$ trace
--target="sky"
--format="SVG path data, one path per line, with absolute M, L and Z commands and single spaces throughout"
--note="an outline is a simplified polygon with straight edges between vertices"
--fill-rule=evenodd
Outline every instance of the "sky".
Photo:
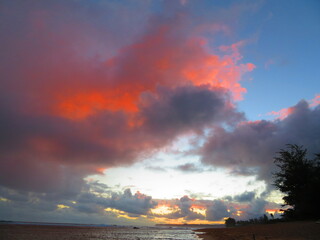
M 0 133 L 0 216 L 1 220 L 132 225 L 153 225 L 159 223 L 183 223 L 204 224 L 223 223 L 228 216 L 240 220 L 273 214 L 279 216 L 283 196 L 274 187 L 272 173 L 278 170 L 272 161 L 279 150 L 286 148 L 286 144 L 297 144 L 307 147 L 310 159 L 320 150 L 320 69 L 318 65 L 320 52 L 320 2 L 315 0 L 275 1 L 238 1 L 152 0 L 132 1 L 73 0 L 67 1 L 6 0 L 0 2 Z

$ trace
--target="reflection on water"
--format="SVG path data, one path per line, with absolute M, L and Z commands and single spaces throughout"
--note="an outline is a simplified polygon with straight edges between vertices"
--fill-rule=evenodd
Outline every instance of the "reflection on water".
M 113 240 L 117 239 L 130 240 L 146 240 L 150 239 L 167 240 L 188 240 L 201 239 L 191 229 L 185 228 L 173 228 L 151 227 L 143 227 L 139 228 L 127 227 L 86 227 L 64 226 L 45 226 L 5 224 L 6 225 L 0 225 L 0 231 L 1 239 L 6 240 L 6 239 L 33 240 L 43 239 L 48 240 L 65 240 L 69 239 L 86 240 L 107 240 L 105 239 Z
M 192 230 L 188 229 L 174 229 L 152 228 L 130 229 L 128 228 L 118 228 L 120 229 L 116 229 L 113 231 L 108 231 L 105 233 L 105 237 L 109 239 L 139 239 L 143 240 L 152 239 L 175 239 L 180 240 L 199 239 L 196 234 Z

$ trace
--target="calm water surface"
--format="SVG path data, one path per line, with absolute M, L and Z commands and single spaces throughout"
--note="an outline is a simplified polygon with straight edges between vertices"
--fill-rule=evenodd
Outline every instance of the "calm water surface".
M 117 239 L 130 240 L 146 240 L 150 239 L 167 240 L 188 240 L 201 239 L 191 229 L 177 228 L 142 227 L 138 229 L 134 229 L 133 227 L 78 227 L 56 226 L 41 226 L 19 225 L 7 225 L 0 225 L 0 240 L 43 240 L 41 239 L 48 240 L 104 240 L 108 239 L 113 240 Z
M 108 239 L 139 239 L 143 240 L 152 239 L 173 239 L 182 240 L 197 239 L 201 239 L 190 229 L 175 229 L 153 228 L 145 228 L 137 229 L 121 228 L 117 228 L 119 229 L 115 229 L 112 231 L 107 231 L 104 236 Z

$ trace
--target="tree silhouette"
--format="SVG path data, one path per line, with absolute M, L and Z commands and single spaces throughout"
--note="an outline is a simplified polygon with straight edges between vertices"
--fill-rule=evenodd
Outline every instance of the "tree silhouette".
M 279 190 L 285 194 L 283 198 L 285 204 L 282 206 L 290 206 L 292 207 L 284 211 L 284 217 L 290 219 L 315 219 L 320 217 L 320 209 L 319 205 L 320 201 L 320 154 L 316 154 L 316 158 L 312 160 L 308 160 L 306 157 L 307 153 L 307 149 L 305 149 L 301 146 L 289 144 L 286 150 L 281 149 L 277 156 L 274 160 L 276 165 L 279 167 L 279 171 L 274 174 L 275 179 L 274 184 Z
M 226 227 L 234 227 L 236 224 L 236 222 L 234 218 L 230 218 L 230 217 L 226 219 L 225 222 Z

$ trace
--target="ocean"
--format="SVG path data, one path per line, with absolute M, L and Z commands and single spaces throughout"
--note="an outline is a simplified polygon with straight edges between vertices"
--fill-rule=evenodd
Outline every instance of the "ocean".
M 131 227 L 91 227 L 44 225 L 7 224 L 0 224 L 0 240 L 36 240 L 40 239 L 51 240 L 67 240 L 71 239 L 84 240 L 121 240 L 119 239 L 128 240 L 146 240 L 150 239 L 167 240 L 189 240 L 200 239 L 192 229 L 184 228 L 149 227 L 141 227 L 137 228 Z
M 103 239 L 130 239 L 139 240 L 137 239 L 144 240 L 151 239 L 168 240 L 170 239 L 175 240 L 175 239 L 179 240 L 183 240 L 200 239 L 195 233 L 195 232 L 190 229 L 165 228 L 154 228 L 148 227 L 136 229 L 125 227 L 123 228 L 115 228 L 111 230 L 113 231 L 107 231 L 103 234 L 105 238 L 100 238 Z

